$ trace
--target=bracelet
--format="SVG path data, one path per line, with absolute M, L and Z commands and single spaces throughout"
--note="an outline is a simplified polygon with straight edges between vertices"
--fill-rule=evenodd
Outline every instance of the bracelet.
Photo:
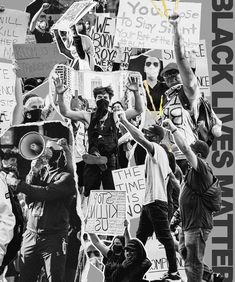
M 174 134 L 177 130 L 177 127 L 176 129 L 175 129 L 170 133 Z

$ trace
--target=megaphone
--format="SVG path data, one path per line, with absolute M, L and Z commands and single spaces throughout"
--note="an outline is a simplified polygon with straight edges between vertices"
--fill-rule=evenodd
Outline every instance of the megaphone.
M 37 132 L 36 131 L 32 131 L 27 133 L 20 139 L 19 144 L 19 152 L 23 158 L 27 159 L 28 160 L 33 160 L 39 157 L 44 153 L 45 147 L 45 140 L 43 136 Z

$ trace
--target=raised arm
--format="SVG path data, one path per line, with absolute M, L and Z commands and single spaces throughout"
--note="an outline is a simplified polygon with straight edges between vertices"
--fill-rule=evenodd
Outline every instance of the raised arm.
M 144 104 L 141 96 L 139 90 L 138 80 L 137 77 L 129 77 L 128 79 L 128 83 L 127 87 L 129 90 L 133 92 L 135 99 L 135 105 L 133 109 L 127 109 L 126 112 L 126 118 L 129 120 L 134 118 L 140 114 L 144 111 Z
M 191 165 L 195 170 L 197 169 L 198 161 L 197 157 L 193 151 L 192 150 L 190 146 L 187 142 L 187 141 L 181 134 L 177 128 L 172 122 L 170 119 L 167 119 L 163 121 L 163 126 L 170 130 L 173 136 L 174 136 L 175 142 L 179 148 Z
M 98 237 L 96 234 L 92 233 L 88 233 L 93 244 L 101 253 L 104 257 L 108 257 L 107 256 L 109 249 Z
M 126 247 L 131 238 L 129 231 L 128 224 L 129 226 L 129 223 L 127 219 L 125 219 L 124 224 L 125 228 L 124 233 L 125 241 L 125 245 Z
M 49 8 L 50 6 L 50 4 L 48 3 L 43 3 L 40 9 L 39 10 L 34 16 L 31 21 L 29 28 L 30 32 L 33 32 L 36 27 L 37 22 L 39 18 L 43 11 Z
M 64 93 L 66 92 L 67 88 L 64 87 L 63 84 L 59 78 L 60 77 L 55 77 L 57 78 L 53 78 L 56 92 L 56 95 L 58 95 L 58 102 L 61 114 L 65 117 L 69 118 L 76 121 L 77 120 L 83 122 L 85 125 L 90 124 L 90 120 L 91 116 L 90 113 L 89 113 L 85 111 L 73 111 L 68 108 L 65 104 L 64 99 Z
M 145 138 L 143 133 L 129 122 L 126 117 L 124 112 L 120 112 L 119 115 L 120 122 L 121 122 L 130 133 L 134 140 L 140 144 L 143 148 L 144 147 L 152 156 L 154 152 L 154 147 L 152 143 L 150 142 Z
M 22 87 L 21 78 L 20 78 L 16 76 L 15 89 L 15 96 L 16 104 L 13 111 L 12 116 L 12 120 L 11 125 L 17 125 L 22 123 L 24 119 L 23 112 L 24 114 L 23 98 L 23 94 Z
M 180 33 L 179 26 L 179 15 L 175 14 L 169 17 L 169 22 L 172 24 L 174 32 L 174 48 L 176 59 L 180 74 L 182 80 L 185 93 L 191 103 L 192 103 L 192 101 L 199 97 L 200 93 L 199 88 L 197 83 L 197 79 L 193 72 L 189 63 L 186 57 L 185 56 L 185 52 L 183 39 Z

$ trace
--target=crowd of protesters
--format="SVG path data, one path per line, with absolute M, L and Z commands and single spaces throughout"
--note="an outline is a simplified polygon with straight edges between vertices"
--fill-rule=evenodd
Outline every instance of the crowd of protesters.
M 136 78 L 130 76 L 126 87 L 134 96 L 134 106 L 126 109 L 120 101 L 112 103 L 114 92 L 112 86 L 96 87 L 92 92 L 96 107 L 92 110 L 86 98 L 79 96 L 72 97 L 69 105 L 64 101 L 67 88 L 59 77 L 54 77 L 53 82 L 55 89 L 57 110 L 68 122 L 74 141 L 72 146 L 68 137 L 47 141 L 43 153 L 30 161 L 30 166 L 24 179 L 20 176 L 21 157 L 18 150 L 0 149 L 0 190 L 1 194 L 0 207 L 0 261 L 1 281 L 20 281 L 24 282 L 43 281 L 65 282 L 86 281 L 85 272 L 90 263 L 103 273 L 104 282 L 137 282 L 146 281 L 144 276 L 151 266 L 145 247 L 148 238 L 155 234 L 157 239 L 164 247 L 168 264 L 168 270 L 159 281 L 183 281 L 179 272 L 176 257 L 178 251 L 184 261 L 184 267 L 188 282 L 217 282 L 225 280 L 221 275 L 212 271 L 203 261 L 207 239 L 213 227 L 213 209 L 206 203 L 207 191 L 216 182 L 213 172 L 206 160 L 214 138 L 222 135 L 222 125 L 206 98 L 200 92 L 194 66 L 185 56 L 178 14 L 168 17 L 174 32 L 174 49 L 176 61 L 163 67 L 161 59 L 147 55 L 144 60 L 144 68 L 145 78 L 142 85 Z M 130 238 L 128 220 L 124 221 L 125 231 L 123 236 L 102 236 L 84 232 L 84 217 L 91 190 L 115 190 L 112 170 L 140 164 L 145 164 L 146 188 L 135 238 Z M 92 28 L 90 21 L 81 19 L 66 32 L 51 28 L 54 22 L 51 16 L 47 19 L 45 12 L 51 5 L 47 3 L 43 3 L 30 19 L 29 32 L 34 35 L 37 43 L 47 43 L 56 42 L 60 52 L 66 56 L 68 63 L 74 70 L 91 71 L 101 70 L 95 65 L 94 50 L 91 38 Z M 15 90 L 16 105 L 13 112 L 11 125 L 24 127 L 33 123 L 44 123 L 55 111 L 55 101 L 50 100 L 46 101 L 36 94 L 29 92 L 41 84 L 48 78 L 17 78 Z M 4 258 L 9 252 L 8 248 L 16 233 L 14 229 L 16 225 L 12 201 L 13 196 L 15 203 L 20 204 L 24 218 L 24 233 L 18 249 L 13 251 L 15 256 L 6 262 Z M 151 125 L 140 126 L 144 113 L 150 113 L 154 121 Z M 100 0 L 95 12 L 106 12 L 108 8 L 106 2 Z M 121 66 L 117 63 L 112 70 Z M 83 214 L 77 213 L 80 208 Z M 14 63 L 15 70 L 19 67 Z

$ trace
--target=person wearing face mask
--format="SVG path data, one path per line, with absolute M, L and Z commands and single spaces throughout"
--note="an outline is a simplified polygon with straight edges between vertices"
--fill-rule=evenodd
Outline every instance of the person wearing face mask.
M 21 80 L 19 77 L 16 77 L 15 88 L 15 96 L 16 104 L 15 106 L 12 114 L 11 125 L 16 125 L 24 123 L 35 122 L 41 121 L 47 119 L 55 110 L 51 103 L 48 103 L 48 105 L 45 105 L 45 100 L 41 97 L 34 93 L 29 93 L 23 94 Z
M 143 81 L 146 94 L 147 104 L 147 109 L 150 111 L 155 111 L 160 114 L 162 113 L 162 109 L 166 102 L 166 97 L 165 92 L 168 88 L 166 84 L 164 82 L 160 81 L 160 75 L 159 77 L 160 69 L 160 62 L 158 58 L 154 57 L 148 57 L 145 62 L 144 71 L 146 75 L 146 80 Z
M 95 100 L 97 106 L 94 112 L 78 111 L 72 111 L 65 106 L 63 95 L 66 90 L 58 77 L 54 80 L 56 92 L 58 95 L 58 100 L 60 111 L 62 115 L 73 120 L 77 120 L 82 122 L 88 126 L 88 151 L 89 155 L 84 155 L 84 160 L 86 163 L 83 176 L 85 189 L 84 194 L 85 196 L 89 196 L 91 190 L 95 190 L 99 189 L 102 181 L 103 189 L 114 189 L 114 185 L 111 171 L 118 168 L 117 158 L 118 142 L 117 129 L 113 114 L 109 109 L 110 102 L 114 94 L 112 89 L 110 86 L 106 87 L 98 87 L 93 90 Z M 142 99 L 139 93 L 137 81 L 135 77 L 130 77 L 127 86 L 134 94 L 135 98 L 135 107 L 126 111 L 127 118 L 131 119 L 142 113 L 144 109 Z
M 137 239 L 131 239 L 127 244 L 125 248 L 125 260 L 121 263 L 123 264 L 118 265 L 115 270 L 112 274 L 112 278 L 111 281 L 114 282 L 143 282 L 147 280 L 142 279 L 144 275 L 152 265 L 151 261 L 147 258 L 146 252 L 142 243 Z
M 185 55 L 183 41 L 179 29 L 179 16 L 175 14 L 169 17 L 169 21 L 173 27 L 174 33 L 174 46 L 176 63 L 170 63 L 161 71 L 161 75 L 164 79 L 166 84 L 169 88 L 166 92 L 168 102 L 164 105 L 162 121 L 163 120 L 170 118 L 180 131 L 189 144 L 193 143 L 199 138 L 196 129 L 196 123 L 199 114 L 198 109 L 200 94 L 200 90 L 197 82 L 197 78 L 191 68 L 190 64 Z M 188 163 L 184 154 L 176 147 L 172 134 L 168 132 L 165 142 L 171 143 L 175 156 L 177 164 L 179 165 L 184 175 L 188 168 Z M 186 100 L 188 103 L 188 108 L 184 107 Z
M 108 247 L 101 241 L 97 235 L 93 233 L 89 233 L 90 238 L 94 246 L 100 251 L 104 258 L 103 261 L 104 266 L 105 264 L 104 273 L 104 282 L 111 282 L 112 280 L 112 275 L 113 273 L 116 269 L 125 259 L 124 249 L 130 240 L 130 236 L 128 228 L 128 222 L 126 219 L 124 222 L 125 229 L 124 234 L 124 236 L 115 236 L 110 247 Z
M 58 146 L 50 142 L 50 147 L 46 147 L 45 152 L 38 158 L 31 162 L 31 168 L 27 176 L 25 181 L 9 174 L 6 179 L 7 183 L 13 187 L 16 193 L 24 193 L 27 197 L 26 201 L 29 207 L 28 216 L 28 220 L 21 249 L 21 257 L 22 261 L 20 275 L 20 281 L 37 281 L 37 277 L 43 265 L 44 265 L 47 277 L 51 281 L 59 282 L 64 280 L 64 275 L 67 251 L 70 206 L 74 195 L 76 193 L 75 182 L 69 167 L 68 158 L 65 158 L 66 150 L 58 150 Z M 62 140 L 58 140 L 59 144 L 64 148 L 62 145 Z
M 41 15 L 44 11 L 50 7 L 50 4 L 44 2 L 39 10 L 34 16 L 31 21 L 29 29 L 31 33 L 35 35 L 36 41 L 38 43 L 49 43 L 53 42 L 53 39 L 51 34 L 47 31 L 47 27 L 48 25 L 45 17 L 42 17 Z

